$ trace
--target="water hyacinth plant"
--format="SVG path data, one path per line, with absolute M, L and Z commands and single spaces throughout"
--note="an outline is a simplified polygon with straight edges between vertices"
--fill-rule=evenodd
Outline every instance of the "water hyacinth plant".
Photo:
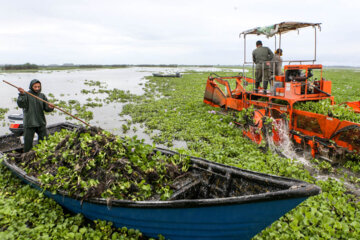
M 57 191 L 66 192 L 70 196 L 79 197 L 83 199 L 98 197 L 109 199 L 123 199 L 140 201 L 149 199 L 166 200 L 172 195 L 172 180 L 184 173 L 188 167 L 187 159 L 176 156 L 169 157 L 154 151 L 154 147 L 143 143 L 135 137 L 122 139 L 98 128 L 88 129 L 81 128 L 76 131 L 63 130 L 53 134 L 36 146 L 34 150 L 25 154 L 9 153 L 8 158 L 20 165 L 28 174 L 38 178 L 43 189 L 56 193 Z
M 131 122 L 125 125 L 130 128 L 132 124 L 139 123 L 156 143 L 161 142 L 169 146 L 178 141 L 186 142 L 187 148 L 178 149 L 181 153 L 205 158 L 213 161 L 256 171 L 295 178 L 315 183 L 322 187 L 322 194 L 311 198 L 284 216 L 253 238 L 257 239 L 357 239 L 360 235 L 360 199 L 343 184 L 341 179 L 334 180 L 323 176 L 322 180 L 316 180 L 316 176 L 297 161 L 293 159 L 283 158 L 269 151 L 264 153 L 254 144 L 242 136 L 242 130 L 229 124 L 234 120 L 228 116 L 211 113 L 219 110 L 204 104 L 203 99 L 205 80 L 210 73 L 192 73 L 184 74 L 182 79 L 160 78 L 150 77 L 144 86 L 145 94 L 132 99 L 130 103 L 124 107 L 122 114 L 131 117 Z M 141 239 L 140 233 L 126 229 L 115 230 L 108 223 L 100 222 L 90 224 L 80 215 L 75 216 L 64 212 L 55 202 L 45 197 L 41 193 L 22 184 L 2 166 L 0 167 L 0 239 L 43 239 L 47 238 L 58 239 Z M 326 69 L 324 73 L 326 78 L 333 80 L 333 94 L 337 103 L 360 100 L 360 73 L 352 70 Z M 353 172 L 359 172 L 359 162 L 348 162 L 346 166 Z M 135 146 L 131 146 L 129 154 L 137 151 Z M 220 72 L 221 76 L 233 74 Z M 356 177 L 352 180 L 356 182 L 360 178 Z
M 324 100 L 317 102 L 310 102 L 312 101 L 304 102 L 300 102 L 296 104 L 295 105 L 295 109 L 312 112 L 325 115 L 329 115 L 329 116 L 337 118 L 341 120 L 345 120 L 357 123 L 360 123 L 360 114 L 355 113 L 351 108 L 344 104 L 340 105 L 331 105 L 331 104 L 330 100 L 326 99 L 328 100 Z

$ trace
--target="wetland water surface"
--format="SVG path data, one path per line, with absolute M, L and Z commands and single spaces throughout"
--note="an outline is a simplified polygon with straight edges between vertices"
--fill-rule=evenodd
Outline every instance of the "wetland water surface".
M 56 99 L 65 101 L 76 100 L 83 104 L 87 103 L 86 99 L 91 98 L 93 99 L 97 97 L 102 99 L 106 96 L 103 94 L 85 94 L 81 93 L 82 89 L 91 90 L 99 87 L 86 85 L 85 81 L 98 81 L 109 90 L 116 88 L 121 90 L 128 91 L 132 94 L 140 95 L 144 93 L 143 86 L 146 81 L 145 76 L 148 76 L 155 72 L 173 72 L 196 71 L 204 71 L 208 72 L 217 71 L 221 71 L 221 69 L 215 68 L 197 68 L 193 67 L 183 68 L 147 68 L 134 67 L 130 68 L 110 69 L 78 70 L 72 70 L 50 71 L 28 72 L 2 73 L 0 75 L 1 79 L 8 81 L 19 87 L 23 88 L 28 91 L 30 81 L 33 79 L 39 79 L 42 83 L 42 92 L 49 98 L 49 94 L 53 94 Z M 89 108 L 88 110 L 93 112 L 93 119 L 89 122 L 91 125 L 98 126 L 115 134 L 122 134 L 121 126 L 127 120 L 119 115 L 125 103 L 120 103 L 116 102 L 107 104 L 102 102 L 103 106 L 99 107 Z M 0 92 L 1 97 L 0 108 L 9 108 L 2 125 L 0 123 L 0 135 L 10 133 L 7 116 L 10 114 L 22 113 L 22 110 L 17 108 L 16 99 L 18 95 L 18 91 L 14 88 L 2 82 Z M 66 120 L 66 116 L 56 109 L 53 114 L 46 116 L 48 125 L 61 122 L 68 121 L 75 123 L 80 123 L 76 120 Z M 138 132 L 128 131 L 126 135 L 137 135 L 149 143 L 151 142 L 149 136 L 141 131 L 138 125 Z M 182 143 L 174 144 L 180 147 L 185 147 Z M 241 70 L 237 69 L 227 69 L 236 72 Z
M 42 83 L 42 92 L 49 98 L 50 93 L 54 95 L 56 99 L 67 101 L 70 100 L 76 100 L 83 104 L 86 103 L 86 99 L 90 97 L 93 98 L 97 97 L 102 98 L 98 94 L 94 95 L 90 94 L 82 94 L 80 90 L 85 89 L 90 90 L 96 88 L 94 87 L 85 85 L 85 80 L 90 80 L 103 82 L 108 90 L 115 88 L 123 90 L 128 90 L 134 94 L 143 94 L 141 83 L 145 82 L 144 76 L 150 75 L 150 69 L 136 68 L 125 68 L 123 69 L 110 69 L 55 71 L 41 71 L 33 73 L 5 73 L 1 74 L 1 78 L 10 82 L 17 86 L 28 90 L 29 84 L 32 79 L 39 79 Z M 118 115 L 121 111 L 123 104 L 116 103 L 116 104 L 103 105 L 103 107 L 92 108 L 88 109 L 94 113 L 94 119 L 88 123 L 96 125 L 109 130 L 116 127 L 119 117 Z M 18 90 L 3 83 L 0 89 L 1 100 L 0 107 L 9 109 L 4 121 L 8 123 L 7 117 L 9 114 L 22 113 L 22 109 L 17 109 L 17 105 L 15 99 L 18 95 Z M 52 115 L 47 115 L 47 123 L 50 124 L 66 121 L 65 115 L 60 115 L 58 110 L 55 110 L 56 113 Z M 0 135 L 9 133 L 8 124 L 0 127 Z M 70 122 L 78 122 L 75 120 Z

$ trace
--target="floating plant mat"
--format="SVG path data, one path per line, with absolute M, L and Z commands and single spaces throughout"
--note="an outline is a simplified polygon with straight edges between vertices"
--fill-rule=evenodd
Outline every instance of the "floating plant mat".
M 167 154 L 135 138 L 120 138 L 99 128 L 93 128 L 87 129 L 82 127 L 75 130 L 64 129 L 52 132 L 48 139 L 42 141 L 29 152 L 22 154 L 17 152 L 7 153 L 7 159 L 21 168 L 29 175 L 37 178 L 43 189 L 56 193 L 57 192 L 85 200 L 91 198 L 121 199 L 138 201 L 149 200 L 169 200 L 223 198 L 256 194 L 282 190 L 287 187 L 263 183 L 258 183 L 240 176 L 231 176 L 224 170 L 213 170 L 198 163 L 192 164 L 190 157 L 179 154 Z
M 30 152 L 21 154 L 13 152 L 7 154 L 8 159 L 26 171 L 28 175 L 36 177 L 41 184 L 42 188 L 52 192 L 62 191 L 72 196 L 80 197 L 84 199 L 99 197 L 110 199 L 145 200 L 167 200 L 171 195 L 174 189 L 172 186 L 173 180 L 183 176 L 187 172 L 189 161 L 187 157 L 181 157 L 180 155 L 168 156 L 154 150 L 153 146 L 147 145 L 135 138 L 127 138 L 123 139 L 113 135 L 99 128 L 80 128 L 75 131 L 63 130 L 55 133 L 34 147 Z
M 9 109 L 7 108 L 0 108 L 0 120 L 3 120 L 5 118 L 5 114 L 7 113 Z

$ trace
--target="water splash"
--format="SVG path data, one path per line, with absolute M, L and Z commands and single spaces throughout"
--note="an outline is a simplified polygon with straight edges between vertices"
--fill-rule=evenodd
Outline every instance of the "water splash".
M 354 194 L 360 197 L 360 191 L 358 183 L 353 183 L 344 177 L 344 172 L 348 175 L 354 175 L 354 173 L 340 166 L 338 167 L 332 166 L 337 169 L 341 169 L 340 173 L 325 173 L 320 170 L 317 166 L 305 157 L 305 151 L 301 151 L 302 153 L 297 152 L 293 143 L 290 138 L 290 134 L 289 130 L 288 125 L 285 121 L 277 121 L 273 120 L 273 125 L 277 132 L 279 136 L 279 142 L 274 142 L 272 134 L 267 134 L 266 139 L 268 143 L 269 148 L 274 152 L 279 153 L 285 157 L 292 159 L 297 162 L 303 165 L 306 169 L 310 171 L 315 179 L 325 181 L 330 178 L 344 184 L 344 186 Z M 358 177 L 355 173 L 355 177 Z
M 281 153 L 284 157 L 296 160 L 297 161 L 306 166 L 311 166 L 311 163 L 301 154 L 297 153 L 297 152 L 294 145 L 291 140 L 290 137 L 289 127 L 287 121 L 282 121 L 284 120 L 277 121 L 273 118 L 273 126 L 274 128 L 277 132 L 279 137 L 279 141 L 275 143 L 272 134 L 267 134 L 266 139 L 269 145 L 269 148 L 274 152 Z

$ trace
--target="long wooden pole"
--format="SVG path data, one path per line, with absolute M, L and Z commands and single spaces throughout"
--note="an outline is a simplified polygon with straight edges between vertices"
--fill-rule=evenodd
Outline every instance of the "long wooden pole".
M 83 123 L 88 126 L 90 127 L 92 126 L 88 123 L 71 114 L 57 106 L 38 97 L 26 91 L 23 92 L 45 103 L 53 105 L 54 107 L 55 108 L 72 117 Z M 18 89 L 20 88 L 4 80 L 3 81 L 3 82 L 8 84 Z

